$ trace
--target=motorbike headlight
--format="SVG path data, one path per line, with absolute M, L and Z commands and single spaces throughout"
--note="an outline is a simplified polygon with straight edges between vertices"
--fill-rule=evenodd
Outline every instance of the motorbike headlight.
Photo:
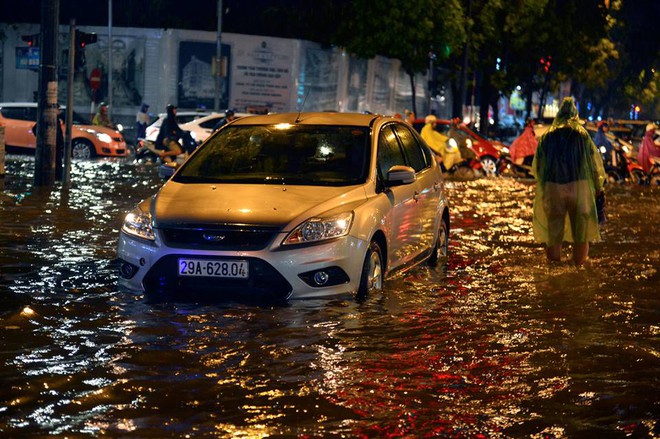
M 448 147 L 447 149 L 450 150 L 454 150 L 459 147 L 455 139 L 454 138 L 450 138 L 447 143 Z
M 501 152 L 505 154 L 509 154 L 509 152 L 510 152 L 508 147 L 505 146 L 501 148 Z
M 600 146 L 599 151 L 600 149 L 601 154 L 605 154 L 607 151 L 605 147 L 606 146 Z
M 155 236 L 153 231 L 151 214 L 149 212 L 145 212 L 138 208 L 137 208 L 126 215 L 122 228 L 122 231 L 132 236 L 148 240 L 155 240 Z
M 283 245 L 289 245 L 316 242 L 335 238 L 347 235 L 350 229 L 353 219 L 353 212 L 348 212 L 326 218 L 312 218 L 297 226 L 283 241 Z
M 108 134 L 104 133 L 96 133 L 97 138 L 102 142 L 107 143 L 111 143 L 112 141 L 112 139 Z
M 118 124 L 117 123 L 116 128 L 119 132 L 122 132 L 124 128 L 122 124 Z

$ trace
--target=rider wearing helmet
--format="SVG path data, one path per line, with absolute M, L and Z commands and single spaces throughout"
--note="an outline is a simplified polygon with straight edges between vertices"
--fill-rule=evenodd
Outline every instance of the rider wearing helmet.
M 215 131 L 219 129 L 226 124 L 236 119 L 235 112 L 233 109 L 227 109 L 225 112 L 225 116 L 214 126 L 213 130 Z

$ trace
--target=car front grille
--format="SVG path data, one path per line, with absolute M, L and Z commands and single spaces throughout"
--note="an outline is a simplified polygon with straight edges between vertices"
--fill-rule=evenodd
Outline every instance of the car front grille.
M 292 286 L 276 269 L 266 262 L 257 258 L 250 258 L 214 257 L 204 256 L 204 260 L 220 259 L 224 261 L 235 259 L 246 260 L 249 264 L 249 276 L 244 279 L 205 277 L 178 276 L 179 258 L 194 259 L 189 255 L 174 255 L 164 256 L 150 268 L 143 281 L 143 285 L 147 294 L 156 296 L 175 295 L 185 298 L 196 298 L 200 296 L 211 297 L 218 299 L 247 298 L 252 299 L 284 299 L 289 297 L 292 291 Z
M 164 242 L 168 247 L 177 248 L 208 250 L 243 251 L 254 251 L 263 249 L 273 240 L 279 231 L 279 228 L 269 227 L 257 227 L 229 226 L 212 228 L 204 227 L 171 228 L 167 227 L 161 229 Z

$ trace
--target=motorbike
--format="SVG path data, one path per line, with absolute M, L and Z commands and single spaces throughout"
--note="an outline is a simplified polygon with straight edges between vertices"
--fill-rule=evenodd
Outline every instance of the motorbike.
M 154 141 L 147 139 L 138 139 L 135 155 L 137 159 L 154 162 L 158 161 L 160 157 L 158 151 L 163 149 L 161 148 L 157 148 Z M 195 140 L 190 131 L 183 131 L 182 137 L 178 140 L 184 152 L 188 152 L 190 155 L 200 144 Z
M 607 177 L 607 182 L 611 183 L 620 184 L 624 183 L 628 181 L 638 185 L 645 184 L 648 178 L 642 167 L 637 163 L 629 158 L 626 154 L 622 145 L 616 142 L 613 148 L 614 157 L 608 155 L 606 150 L 602 145 L 599 149 L 603 158 L 603 162 Z
M 647 184 L 651 186 L 656 186 L 656 187 L 660 186 L 660 156 L 651 158 L 652 163 L 651 167 L 648 172 L 644 174 L 644 184 Z
M 497 165 L 498 175 L 506 176 L 509 175 L 516 178 L 533 179 L 534 177 L 531 172 L 534 155 L 530 155 L 525 157 L 522 164 L 515 163 L 511 158 L 509 151 L 507 147 L 503 147 L 500 153 L 500 158 Z
M 464 158 L 458 162 L 453 164 L 448 170 L 442 165 L 443 172 L 444 172 L 453 177 L 460 180 L 473 180 L 480 177 L 485 173 L 482 162 L 476 157 L 468 159 Z M 447 141 L 449 151 L 459 149 L 458 144 L 454 138 L 449 138 Z M 469 145 L 470 140 L 468 138 L 468 147 Z

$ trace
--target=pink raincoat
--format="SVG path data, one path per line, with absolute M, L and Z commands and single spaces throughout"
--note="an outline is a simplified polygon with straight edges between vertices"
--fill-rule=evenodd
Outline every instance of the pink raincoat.
M 644 170 L 644 171 L 648 173 L 651 167 L 651 157 L 660 157 L 660 144 L 655 142 L 653 138 L 655 131 L 655 126 L 649 123 L 637 155 L 637 160 Z

